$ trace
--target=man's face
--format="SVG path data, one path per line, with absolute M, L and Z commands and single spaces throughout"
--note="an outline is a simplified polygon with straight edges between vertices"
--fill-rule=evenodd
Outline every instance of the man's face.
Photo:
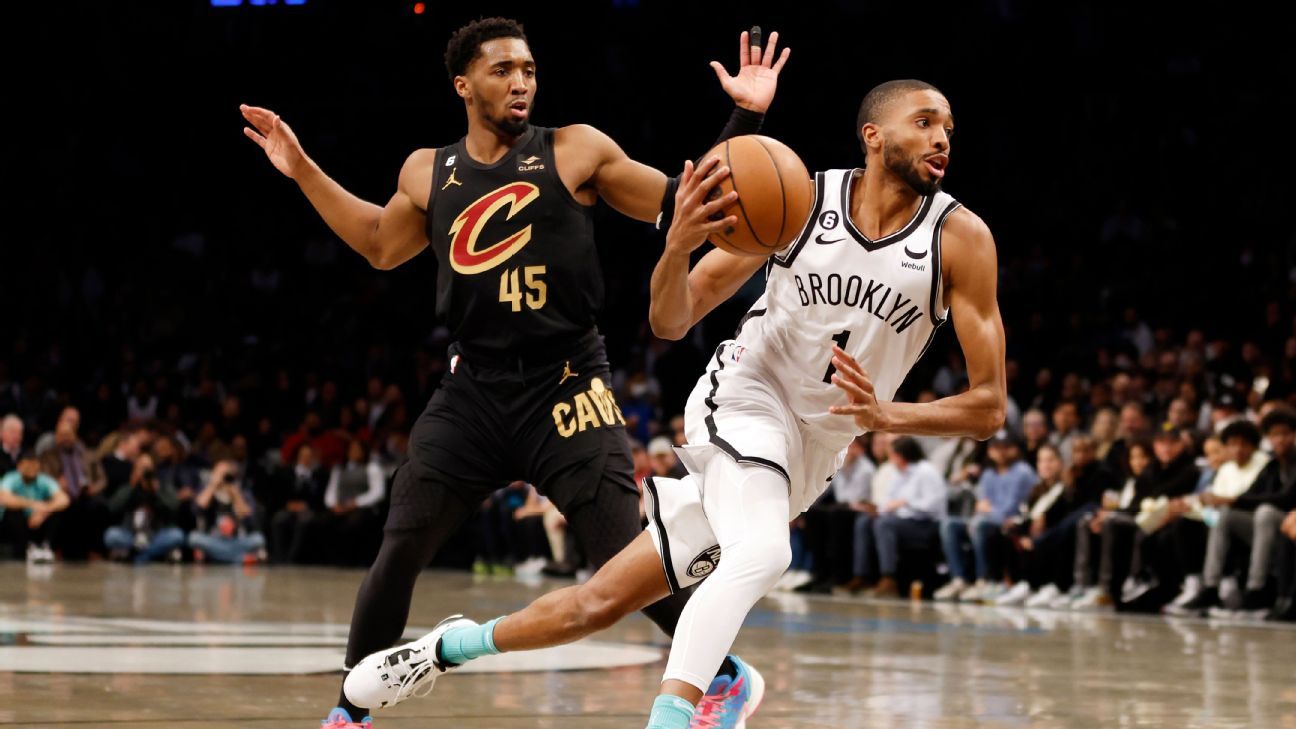
M 907 92 L 887 105 L 878 124 L 865 124 L 864 131 L 866 144 L 871 137 L 870 128 L 876 127 L 885 168 L 907 183 L 918 195 L 931 195 L 939 189 L 949 163 L 950 141 L 954 125 L 949 103 L 943 95 L 930 89 Z
M 1007 443 L 1000 443 L 996 442 L 991 444 L 988 448 L 987 454 L 991 462 L 1000 467 L 1007 465 L 1011 460 L 1011 456 L 1015 451 L 1015 447 Z
M 24 480 L 29 482 L 34 480 L 39 472 L 39 461 L 35 458 L 24 458 L 18 462 L 18 470 L 21 476 Z
M 60 413 L 59 422 L 55 425 L 61 425 L 65 424 L 69 425 L 74 433 L 78 432 L 80 421 L 80 414 L 78 409 L 71 407 L 65 409 Z
M 1203 445 L 1203 452 L 1211 468 L 1217 470 L 1221 467 L 1228 457 L 1227 450 L 1219 440 L 1212 438 L 1205 441 Z
M 1143 431 L 1144 423 L 1144 416 L 1137 408 L 1131 407 L 1126 407 L 1121 411 L 1120 422 L 1120 434 L 1122 438 L 1128 438 L 1135 437 Z
M 666 476 L 676 464 L 676 455 L 672 452 L 664 452 L 651 456 L 653 470 L 657 476 Z
M 1256 449 L 1250 442 L 1243 438 L 1238 437 L 1234 437 L 1229 439 L 1226 445 L 1228 453 L 1228 459 L 1239 466 L 1244 466 L 1249 463 Z
M 1084 439 L 1078 439 L 1073 443 L 1072 450 L 1072 465 L 1078 467 L 1086 465 L 1095 460 L 1096 454 L 1094 443 L 1086 438 Z
M 497 38 L 481 44 L 477 57 L 470 64 L 465 75 L 455 78 L 456 92 L 468 101 L 473 113 L 490 127 L 504 134 L 517 136 L 526 130 L 534 100 L 537 85 L 535 62 L 525 41 L 515 38 Z
M 1167 419 L 1176 425 L 1181 427 L 1185 427 L 1191 425 L 1193 419 L 1188 406 L 1186 402 L 1179 398 L 1172 400 L 1168 408 Z
M 1038 441 L 1044 438 L 1047 434 L 1047 423 L 1041 413 L 1031 413 L 1024 418 L 1023 425 L 1023 431 L 1025 436 L 1032 441 Z
M 1176 436 L 1174 437 L 1159 437 L 1153 442 L 1153 447 L 1157 461 L 1163 466 L 1167 465 L 1180 456 L 1184 449 L 1184 441 Z
M 1067 433 L 1077 426 L 1078 417 L 1075 406 L 1069 403 L 1060 405 L 1055 409 L 1053 417 L 1055 428 L 1060 432 Z
M 21 446 L 23 437 L 24 427 L 21 421 L 17 420 L 7 420 L 0 430 L 0 441 L 7 450 L 13 450 Z
M 1284 424 L 1272 425 L 1265 435 L 1275 455 L 1289 459 L 1294 444 L 1296 444 L 1296 432 Z

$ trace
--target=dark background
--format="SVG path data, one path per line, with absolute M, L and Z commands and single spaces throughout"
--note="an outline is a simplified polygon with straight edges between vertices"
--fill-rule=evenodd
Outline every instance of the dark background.
M 310 0 L 306 6 L 213 8 L 206 2 L 48 4 L 40 11 L 5 9 L 14 42 L 5 49 L 11 128 L 4 145 L 8 218 L 0 286 L 7 314 L 0 344 L 0 386 L 20 386 L 43 403 L 31 413 L 47 429 L 60 403 L 83 402 L 103 383 L 116 395 L 142 381 L 155 390 L 179 390 L 211 377 L 229 391 L 256 397 L 282 372 L 298 389 L 334 379 L 347 399 L 373 375 L 401 384 L 414 414 L 442 366 L 445 342 L 434 330 L 434 262 L 426 253 L 394 272 L 377 272 L 333 237 L 299 193 L 241 133 L 240 102 L 268 106 L 290 122 L 311 155 L 350 191 L 381 204 L 392 194 L 400 165 L 412 149 L 452 143 L 467 129 L 461 102 L 452 92 L 441 57 L 451 30 L 482 15 L 509 15 L 524 22 L 539 69 L 537 124 L 591 123 L 610 134 L 631 156 L 672 173 L 714 140 L 731 108 L 706 61 L 736 66 L 737 34 L 756 22 L 794 48 L 764 130 L 794 147 L 812 170 L 863 164 L 853 131 L 858 101 L 874 84 L 900 76 L 927 79 L 948 94 L 958 124 L 946 188 L 988 222 L 998 241 L 1003 308 L 1017 402 L 1047 403 L 1055 394 L 1035 376 L 1043 368 L 1087 374 L 1103 369 L 1102 355 L 1126 347 L 1119 334 L 1138 320 L 1175 342 L 1194 328 L 1237 349 L 1248 340 L 1278 369 L 1290 367 L 1295 239 L 1289 223 L 1292 71 L 1286 29 L 1267 13 L 1239 2 L 1197 13 L 1183 3 L 956 3 L 746 2 L 431 3 L 420 16 L 409 2 Z M 614 367 L 635 371 L 653 364 L 663 385 L 663 417 L 677 412 L 710 347 L 730 333 L 747 300 L 721 307 L 692 339 L 674 347 L 650 341 L 645 330 L 648 279 L 662 235 L 602 208 L 596 223 L 609 291 L 602 322 Z M 957 347 L 947 326 L 900 395 L 912 398 Z

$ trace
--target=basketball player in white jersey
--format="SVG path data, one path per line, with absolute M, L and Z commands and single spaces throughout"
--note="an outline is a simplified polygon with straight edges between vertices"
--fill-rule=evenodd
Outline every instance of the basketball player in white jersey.
M 994 241 L 985 223 L 939 188 L 949 162 L 953 118 L 947 98 L 924 81 L 902 80 L 879 85 L 862 102 L 856 129 L 867 159 L 864 169 L 819 172 L 813 214 L 796 241 L 767 261 L 712 249 L 690 272 L 689 257 L 709 234 L 735 222 L 717 214 L 733 202 L 732 193 L 707 204 L 707 195 L 729 171 L 712 158 L 695 170 L 686 162 L 666 247 L 653 275 L 650 321 L 657 335 L 677 339 L 767 265 L 767 290 L 743 319 L 735 338 L 721 344 L 685 408 L 688 443 L 679 453 L 690 474 L 683 479 L 650 479 L 645 483 L 650 526 L 585 584 L 550 593 L 519 612 L 479 626 L 455 616 L 441 636 L 438 657 L 447 641 L 490 645 L 484 653 L 530 649 L 570 642 L 604 627 L 669 593 L 703 580 L 682 613 L 648 729 L 685 729 L 750 609 L 779 580 L 790 560 L 788 523 L 825 489 L 852 439 L 864 431 L 989 438 L 1005 420 L 1005 338 L 996 300 L 997 261 Z M 940 325 L 951 318 L 967 361 L 968 391 L 925 404 L 892 403 L 893 395 Z M 740 665 L 729 689 L 751 696 L 743 715 L 710 717 L 709 727 L 741 727 L 764 689 L 759 676 Z

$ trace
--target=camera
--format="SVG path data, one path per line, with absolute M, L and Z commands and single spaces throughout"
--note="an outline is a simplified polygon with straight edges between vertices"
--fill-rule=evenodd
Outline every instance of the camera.
M 235 484 L 237 481 L 237 476 L 233 473 L 225 473 L 221 481 L 225 484 Z

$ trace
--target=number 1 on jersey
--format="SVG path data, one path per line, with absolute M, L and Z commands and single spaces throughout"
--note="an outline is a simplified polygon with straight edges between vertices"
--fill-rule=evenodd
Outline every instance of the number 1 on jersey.
M 840 348 L 845 349 L 849 340 L 851 334 L 851 330 L 843 330 L 832 337 L 832 341 Z M 837 370 L 835 366 L 831 362 L 831 355 L 830 357 L 830 364 L 823 378 L 823 382 L 831 384 L 833 375 Z

